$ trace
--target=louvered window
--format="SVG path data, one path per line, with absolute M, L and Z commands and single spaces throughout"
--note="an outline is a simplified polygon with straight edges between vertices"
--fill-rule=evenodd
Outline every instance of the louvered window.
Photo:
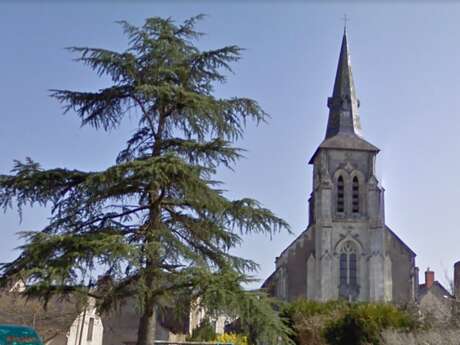
M 337 207 L 336 209 L 338 213 L 343 213 L 344 211 L 344 181 L 342 176 L 339 176 L 338 180 L 337 181 Z
M 352 212 L 355 214 L 360 212 L 359 197 L 359 181 L 357 177 L 356 176 L 353 178 L 352 185 Z

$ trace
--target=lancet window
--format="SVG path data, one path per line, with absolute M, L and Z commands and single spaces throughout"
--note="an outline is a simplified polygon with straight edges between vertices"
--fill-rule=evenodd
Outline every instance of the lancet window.
M 357 266 L 357 249 L 355 244 L 351 241 L 347 241 L 341 248 L 340 252 L 339 261 L 339 297 L 351 301 L 356 300 L 359 293 L 358 277 Z

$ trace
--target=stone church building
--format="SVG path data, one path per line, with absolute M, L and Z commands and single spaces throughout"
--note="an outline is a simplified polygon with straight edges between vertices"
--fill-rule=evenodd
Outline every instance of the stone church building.
M 273 295 L 285 300 L 291 300 L 302 297 L 320 301 L 342 299 L 353 301 L 391 301 L 397 303 L 405 303 L 416 299 L 418 286 L 418 273 L 415 264 L 415 253 L 385 224 L 384 203 L 384 191 L 376 176 L 375 165 L 379 149 L 363 138 L 358 111 L 360 105 L 356 92 L 353 79 L 346 30 L 343 37 L 338 65 L 332 95 L 327 102 L 329 113 L 325 138 L 314 153 L 309 162 L 313 167 L 313 189 L 309 202 L 309 226 L 276 259 L 276 271 L 264 282 L 263 286 Z

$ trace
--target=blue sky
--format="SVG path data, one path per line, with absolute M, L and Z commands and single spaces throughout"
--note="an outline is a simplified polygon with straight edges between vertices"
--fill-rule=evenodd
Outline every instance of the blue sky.
M 63 47 L 86 46 L 123 49 L 127 43 L 115 21 L 124 19 L 140 25 L 147 16 L 170 16 L 180 21 L 200 12 L 209 15 L 197 28 L 208 34 L 198 44 L 205 49 L 234 43 L 245 48 L 243 59 L 234 66 L 235 74 L 229 76 L 229 82 L 217 91 L 222 96 L 247 96 L 256 99 L 271 116 L 269 124 L 257 127 L 250 125 L 244 139 L 237 144 L 248 150 L 246 158 L 238 163 L 235 172 L 221 171 L 218 177 L 224 181 L 231 197 L 253 196 L 289 222 L 295 235 L 281 234 L 271 239 L 257 236 L 248 238 L 237 252 L 260 263 L 259 279 L 267 277 L 274 268 L 274 258 L 307 226 L 307 199 L 311 191 L 311 167 L 306 163 L 324 137 L 327 118 L 326 100 L 331 94 L 340 45 L 344 12 L 349 16 L 349 36 L 354 77 L 361 104 L 360 113 L 365 138 L 382 150 L 378 158 L 378 172 L 386 192 L 386 222 L 417 254 L 417 264 L 423 273 L 427 266 L 435 270 L 438 278 L 444 282 L 454 262 L 460 259 L 460 225 L 458 221 L 460 193 L 460 112 L 458 103 L 460 92 L 460 6 L 454 3 L 366 3 L 272 2 L 151 1 L 49 2 L 0 2 L 0 173 L 8 173 L 14 160 L 30 156 L 47 168 L 58 166 L 92 170 L 101 169 L 113 163 L 116 155 L 131 132 L 129 123 L 119 131 L 108 134 L 79 126 L 79 122 L 73 114 L 62 115 L 62 108 L 47 95 L 52 88 L 93 90 L 108 85 L 87 68 L 72 61 L 73 56 Z M 15 232 L 22 230 L 36 229 L 45 224 L 47 213 L 43 208 L 26 210 L 22 224 L 14 210 L 1 215 L 0 261 L 12 260 L 18 254 L 13 249 L 20 244 Z

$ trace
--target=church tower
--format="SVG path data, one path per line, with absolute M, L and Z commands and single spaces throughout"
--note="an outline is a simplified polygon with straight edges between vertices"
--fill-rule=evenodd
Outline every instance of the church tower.
M 349 300 L 369 300 L 374 301 L 391 300 L 391 262 L 385 254 L 383 190 L 378 184 L 375 174 L 375 159 L 379 149 L 363 139 L 358 111 L 360 104 L 356 94 L 353 78 L 347 36 L 344 32 L 332 96 L 328 100 L 329 115 L 325 139 L 319 146 L 310 161 L 313 166 L 313 191 L 310 201 L 311 214 L 310 223 L 315 226 L 316 235 L 314 261 L 315 259 L 316 285 L 311 293 L 312 298 L 326 300 L 340 297 Z
M 270 289 L 274 295 L 287 300 L 300 297 L 323 301 L 341 299 L 352 301 L 388 301 L 407 302 L 415 297 L 415 254 L 385 225 L 384 206 L 384 189 L 380 186 L 376 176 L 375 163 L 379 149 L 363 138 L 358 110 L 360 106 L 353 79 L 347 35 L 344 31 L 332 95 L 327 102 L 329 113 L 325 138 L 313 155 L 309 163 L 313 166 L 313 188 L 309 203 L 309 226 L 276 260 L 276 270 L 262 286 Z

